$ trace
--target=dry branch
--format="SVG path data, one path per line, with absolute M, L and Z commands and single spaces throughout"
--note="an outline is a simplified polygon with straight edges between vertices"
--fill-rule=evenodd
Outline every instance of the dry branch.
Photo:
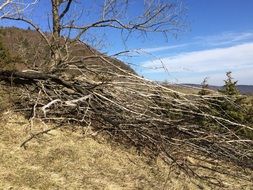
M 23 72 L 11 71 L 0 71 L 0 79 L 19 85 L 26 86 L 23 90 L 19 104 L 19 108 L 28 108 L 37 114 L 34 116 L 46 122 L 51 121 L 59 124 L 72 122 L 83 127 L 92 126 L 94 130 L 103 131 L 110 135 L 113 139 L 127 145 L 135 146 L 141 152 L 152 157 L 160 156 L 168 164 L 174 163 L 178 167 L 189 174 L 199 178 L 203 178 L 196 168 L 202 167 L 202 169 L 213 170 L 213 168 L 209 168 L 192 163 L 186 158 L 191 157 L 205 160 L 206 162 L 215 164 L 219 161 L 224 161 L 245 168 L 253 169 L 253 152 L 252 148 L 253 144 L 252 140 L 246 138 L 236 133 L 236 130 L 246 128 L 252 131 L 252 127 L 247 126 L 235 121 L 231 121 L 226 117 L 213 112 L 214 108 L 219 101 L 228 101 L 229 98 L 218 94 L 203 96 L 181 93 L 166 87 L 144 79 L 115 65 L 105 56 L 100 55 L 89 58 L 99 60 L 101 65 L 86 64 L 78 62 L 73 62 L 66 65 L 64 70 L 56 75 L 32 71 Z M 64 79 L 64 74 L 70 68 L 75 68 L 83 73 L 71 79 Z M 215 172 L 224 173 L 223 169 L 215 168 Z M 204 125 L 201 121 L 208 121 L 211 125 Z M 220 130 L 214 130 L 211 126 L 215 125 Z M 30 141 L 25 141 L 25 145 Z M 33 140 L 30 136 L 29 140 Z
M 145 33 L 152 32 L 169 33 L 174 30 L 179 31 L 181 24 L 180 14 L 182 10 L 172 3 L 156 0 L 144 1 L 144 7 L 141 14 L 136 19 L 128 20 L 120 9 L 129 5 L 128 0 L 120 1 L 105 1 L 101 18 L 89 24 L 83 25 L 70 19 L 66 18 L 71 6 L 75 1 L 69 0 L 65 1 L 51 0 L 52 6 L 52 36 L 45 33 L 31 21 L 20 15 L 3 17 L 7 19 L 22 21 L 32 26 L 43 38 L 50 51 L 50 61 L 36 71 L 6 71 L 0 70 L 0 79 L 11 85 L 19 87 L 19 99 L 16 103 L 17 108 L 30 116 L 31 122 L 37 118 L 44 122 L 53 122 L 57 124 L 77 124 L 85 128 L 92 126 L 94 130 L 106 132 L 114 140 L 128 146 L 134 146 L 142 153 L 153 158 L 160 156 L 164 162 L 174 165 L 190 175 L 207 180 L 211 183 L 221 185 L 210 176 L 202 175 L 199 169 L 214 171 L 222 174 L 226 173 L 223 168 L 217 167 L 217 161 L 224 162 L 248 169 L 253 170 L 253 141 L 237 132 L 246 129 L 252 131 L 252 127 L 240 123 L 228 117 L 225 111 L 218 104 L 225 101 L 234 104 L 228 97 L 218 94 L 203 96 L 192 94 L 185 94 L 173 89 L 142 78 L 129 69 L 125 69 L 116 64 L 114 59 L 92 50 L 92 55 L 75 56 L 70 53 L 71 45 L 80 45 L 81 37 L 89 30 L 96 28 L 115 28 L 129 33 L 136 32 Z M 30 136 L 22 145 L 24 146 L 36 136 L 49 132 L 47 131 Z M 209 167 L 192 162 L 190 158 L 213 165 Z M 63 40 L 62 33 L 67 30 L 70 37 L 74 34 L 72 41 L 67 36 Z M 247 174 L 234 171 L 233 175 L 248 178 Z

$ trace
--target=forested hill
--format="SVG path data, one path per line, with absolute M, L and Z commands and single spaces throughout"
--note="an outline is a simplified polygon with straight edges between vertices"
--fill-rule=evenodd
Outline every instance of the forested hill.
M 38 32 L 30 29 L 26 30 L 14 27 L 8 28 L 0 28 L 0 65 L 2 69 L 13 69 L 19 71 L 25 69 L 39 69 L 43 68 L 43 65 L 50 60 L 50 50 L 48 46 L 45 41 Z M 72 57 L 76 56 L 77 57 L 82 57 L 94 55 L 101 55 L 106 56 L 85 43 L 72 43 L 69 48 L 69 52 Z M 121 68 L 134 73 L 134 71 L 131 67 L 119 60 L 115 58 L 109 58 L 111 62 Z M 87 60 L 86 64 L 96 65 L 101 63 L 97 61 L 92 60 L 92 61 Z M 63 44 L 65 40 L 62 38 Z M 51 35 L 46 33 L 49 37 Z

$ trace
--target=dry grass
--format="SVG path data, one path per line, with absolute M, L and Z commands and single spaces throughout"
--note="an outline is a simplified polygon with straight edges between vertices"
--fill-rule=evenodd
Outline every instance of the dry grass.
M 114 146 L 106 141 L 101 137 L 90 135 L 85 136 L 79 131 L 74 132 L 66 129 L 57 130 L 50 132 L 50 135 L 46 135 L 29 143 L 26 150 L 19 147 L 22 142 L 29 134 L 28 121 L 24 118 L 11 112 L 5 112 L 2 117 L 0 125 L 0 189 L 98 189 L 174 189 L 212 189 L 199 181 L 192 181 L 187 177 L 174 170 L 173 171 L 159 160 L 155 163 L 148 160 L 144 157 L 137 155 L 134 150 L 128 150 L 119 146 Z M 226 178 L 229 189 L 250 189 L 252 184 L 242 181 L 234 181 Z M 33 132 L 46 127 L 38 123 L 34 127 Z
M 31 142 L 26 150 L 18 147 L 27 136 L 27 126 L 28 122 L 23 117 L 11 114 L 7 114 L 1 123 L 0 128 L 0 156 L 0 189 L 6 189 L 10 188 L 15 189 L 151 189 L 162 188 L 165 183 L 168 174 L 152 167 L 147 164 L 144 158 L 134 154 L 130 151 L 126 151 L 110 146 L 108 143 L 95 141 L 92 137 L 85 137 L 79 133 L 63 130 L 53 131 L 51 135 L 39 140 Z
M 180 92 L 186 94 L 198 94 L 198 93 L 201 89 L 201 88 L 184 85 L 176 84 L 172 84 L 170 85 L 166 85 L 167 87 L 178 92 Z

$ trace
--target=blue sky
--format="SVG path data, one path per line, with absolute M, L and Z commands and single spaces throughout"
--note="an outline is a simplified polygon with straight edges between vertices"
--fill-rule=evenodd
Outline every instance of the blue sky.
M 225 78 L 226 71 L 232 71 L 234 79 L 238 80 L 238 84 L 253 84 L 253 0 L 189 0 L 185 2 L 188 9 L 188 14 L 189 30 L 179 35 L 177 39 L 170 38 L 168 42 L 162 42 L 155 40 L 143 49 L 149 52 L 155 57 L 150 56 L 146 56 L 146 59 L 139 60 L 145 69 L 140 69 L 140 73 L 146 77 L 155 80 L 167 80 L 171 82 L 184 83 L 201 83 L 206 76 L 210 84 L 222 85 Z M 164 73 L 164 66 L 166 71 Z
M 111 54 L 127 49 L 133 52 L 133 57 L 119 57 L 133 65 L 137 72 L 147 78 L 154 80 L 182 83 L 201 83 L 205 77 L 208 77 L 209 84 L 222 85 L 227 71 L 232 71 L 233 77 L 237 80 L 239 84 L 249 84 L 253 85 L 253 0 L 182 0 L 184 5 L 187 10 L 186 15 L 187 26 L 184 31 L 178 34 L 176 38 L 172 35 L 166 40 L 163 35 L 155 34 L 151 34 L 146 37 L 133 36 L 129 38 L 128 42 L 123 45 L 120 33 L 114 30 L 107 31 L 103 29 L 95 31 L 89 34 L 96 36 L 97 34 L 102 40 L 104 46 L 100 47 L 102 51 Z M 40 3 L 26 13 L 31 18 L 45 30 L 48 30 L 48 15 L 50 15 L 50 0 L 41 0 Z M 96 6 L 103 0 L 90 0 L 88 1 L 79 1 L 81 3 L 71 9 L 73 14 L 83 6 L 92 12 L 84 12 L 83 18 L 79 18 L 79 23 L 86 23 L 90 22 L 98 16 L 99 9 L 94 8 L 94 1 Z M 142 0 L 132 0 L 135 4 L 130 11 L 131 15 L 139 11 Z M 18 23 L 5 22 L 1 21 L 3 25 L 16 25 Z M 21 27 L 28 27 L 22 24 L 18 24 Z M 90 36 L 85 39 L 93 39 Z M 105 37 L 104 32 L 107 34 Z

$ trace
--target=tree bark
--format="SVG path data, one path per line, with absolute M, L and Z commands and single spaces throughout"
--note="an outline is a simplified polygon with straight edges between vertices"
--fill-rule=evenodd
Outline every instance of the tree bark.
M 28 82 L 28 83 L 35 82 L 37 82 L 34 80 L 51 80 L 51 81 L 56 83 L 73 90 L 79 93 L 83 94 L 87 94 L 86 90 L 92 88 L 92 86 L 86 88 L 81 87 L 78 85 L 71 82 L 68 82 L 54 75 L 43 73 L 32 71 L 27 72 L 11 71 L 6 71 L 0 70 L 0 80 L 15 82 L 15 79 L 23 80 L 23 83 Z
M 54 67 L 61 63 L 61 59 L 60 44 L 60 35 L 61 31 L 60 20 L 59 11 L 59 7 L 61 3 L 60 0 L 51 0 L 52 6 L 52 13 L 53 31 L 52 45 L 51 52 L 51 65 L 50 67 Z M 51 69 L 53 68 L 49 68 Z
M 52 6 L 53 23 L 53 36 L 56 40 L 57 39 L 60 37 L 60 31 L 61 31 L 60 27 L 60 23 L 59 8 L 60 4 L 59 0 L 51 0 Z

